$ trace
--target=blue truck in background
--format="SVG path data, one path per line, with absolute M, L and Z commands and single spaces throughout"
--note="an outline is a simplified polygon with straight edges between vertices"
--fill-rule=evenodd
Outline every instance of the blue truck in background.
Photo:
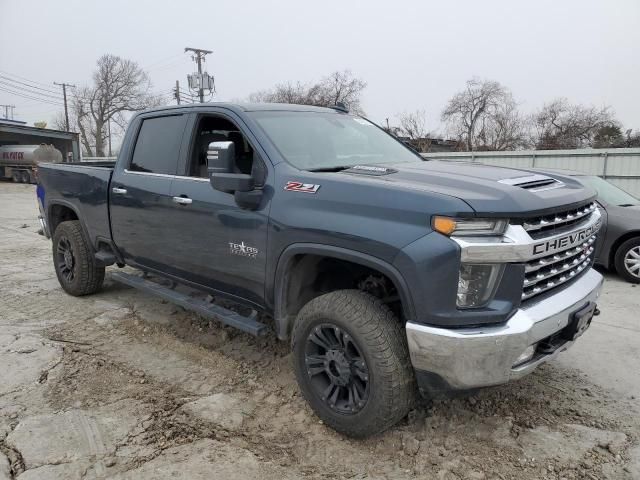
M 603 277 L 592 268 L 596 237 L 601 222 L 594 191 L 571 177 L 486 166 L 427 161 L 373 123 L 342 108 L 325 108 L 295 105 L 214 103 L 160 108 L 136 114 L 128 127 L 116 164 L 40 164 L 38 194 L 43 231 L 52 239 L 53 264 L 61 287 L 71 295 L 88 295 L 101 289 L 107 265 L 135 267 L 141 275 L 112 270 L 111 278 L 257 336 L 273 331 L 278 338 L 291 343 L 294 370 L 301 391 L 317 415 L 328 425 L 347 436 L 364 437 L 387 429 L 405 416 L 420 393 L 427 396 L 497 385 L 522 377 L 570 346 L 587 329 L 596 311 Z M 230 310 L 193 291 L 228 300 L 239 306 Z

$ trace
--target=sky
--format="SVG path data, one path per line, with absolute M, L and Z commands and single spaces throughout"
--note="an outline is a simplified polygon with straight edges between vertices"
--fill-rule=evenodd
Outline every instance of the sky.
M 30 122 L 52 119 L 62 109 L 54 82 L 88 85 L 97 59 L 106 52 L 136 61 L 149 73 L 155 92 L 168 95 L 178 79 L 186 88 L 186 75 L 196 69 L 184 47 L 212 49 L 204 68 L 215 77 L 217 92 L 213 100 L 224 101 L 246 98 L 250 93 L 290 81 L 315 81 L 335 70 L 347 69 L 367 82 L 362 103 L 367 116 L 377 123 L 397 123 L 398 114 L 424 109 L 430 130 L 441 131 L 440 114 L 448 99 L 474 76 L 498 81 L 510 89 L 524 112 L 532 112 L 556 97 L 566 97 L 572 102 L 611 107 L 625 128 L 640 129 L 640 0 L 514 0 L 384 1 L 218 0 L 178 2 L 161 1 L 23 0 L 0 0 L 0 104 L 15 104 L 15 119 Z M 51 104 L 10 94 L 8 84 L 30 90 L 15 80 L 41 87 Z

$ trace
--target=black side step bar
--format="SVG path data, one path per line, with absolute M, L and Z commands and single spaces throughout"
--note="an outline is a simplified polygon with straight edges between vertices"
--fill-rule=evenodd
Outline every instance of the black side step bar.
M 119 282 L 159 297 L 178 305 L 184 308 L 195 312 L 207 318 L 219 321 L 224 324 L 231 326 L 255 336 L 262 336 L 266 334 L 268 330 L 268 326 L 255 320 L 256 314 L 255 310 L 250 317 L 243 316 L 235 312 L 201 299 L 193 298 L 185 294 L 159 284 L 141 277 L 121 272 L 112 272 L 111 277 L 114 281 Z

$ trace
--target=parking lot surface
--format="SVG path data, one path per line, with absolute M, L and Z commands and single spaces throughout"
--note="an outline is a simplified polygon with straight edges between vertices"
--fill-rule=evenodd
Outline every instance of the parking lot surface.
M 337 478 L 534 479 L 639 479 L 640 473 L 640 289 L 608 273 L 600 306 L 602 313 L 572 349 L 520 381 L 481 391 L 471 397 L 423 402 L 403 422 L 380 436 L 361 441 L 346 439 L 320 423 L 300 396 L 292 373 L 288 346 L 272 337 L 255 339 L 108 280 L 100 293 L 86 298 L 69 297 L 60 289 L 51 264 L 51 242 L 39 235 L 34 186 L 0 182 L 0 473 L 0 479 L 34 480 L 111 478 L 120 479 L 247 479 Z

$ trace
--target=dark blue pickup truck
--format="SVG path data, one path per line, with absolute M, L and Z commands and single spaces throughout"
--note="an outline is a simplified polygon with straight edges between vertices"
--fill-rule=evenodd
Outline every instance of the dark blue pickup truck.
M 368 120 L 340 109 L 285 105 L 240 105 L 219 103 L 160 108 L 133 117 L 116 164 L 41 164 L 38 171 L 42 227 L 52 239 L 54 267 L 62 288 L 72 295 L 86 295 L 101 289 L 107 265 L 139 268 L 141 275 L 112 271 L 110 277 L 258 336 L 272 329 L 280 339 L 291 341 L 296 376 L 302 391 L 316 413 L 330 426 L 350 436 L 365 436 L 386 429 L 407 414 L 419 391 L 424 395 L 496 385 L 523 376 L 571 345 L 587 329 L 595 312 L 603 277 L 591 268 L 600 214 L 594 202 L 595 192 L 570 177 L 485 166 L 428 162 Z M 211 296 L 236 302 L 233 311 L 211 301 Z

